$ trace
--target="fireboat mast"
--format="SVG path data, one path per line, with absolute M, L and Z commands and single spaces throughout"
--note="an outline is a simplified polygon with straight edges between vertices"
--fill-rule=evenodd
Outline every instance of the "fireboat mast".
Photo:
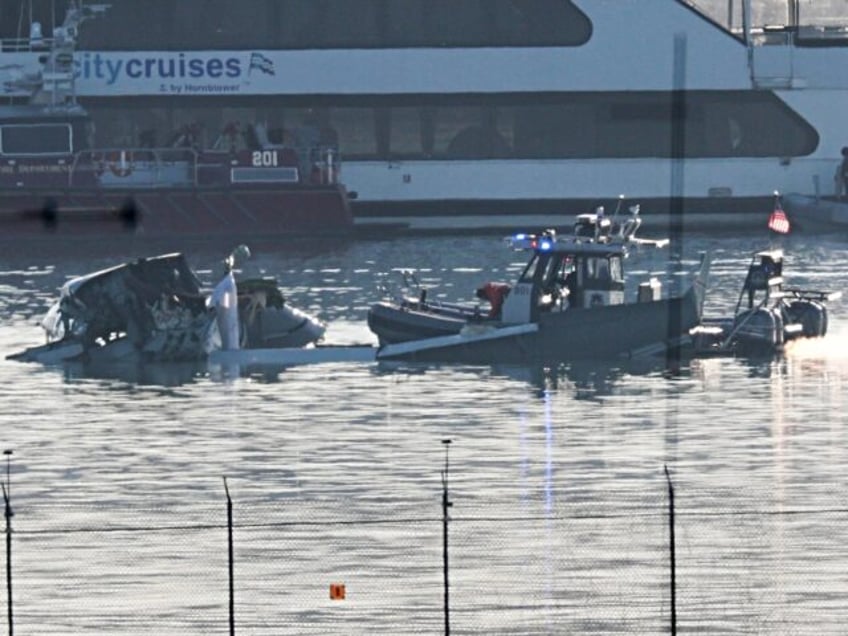
M 50 108 L 65 108 L 76 105 L 74 55 L 80 25 L 85 21 L 103 14 L 111 6 L 107 4 L 81 5 L 78 0 L 71 0 L 62 24 L 53 28 L 51 38 L 45 40 L 42 36 L 41 25 L 33 21 L 30 26 L 30 46 L 33 50 L 45 52 L 39 57 L 40 70 L 11 81 L 10 85 L 30 89 L 30 103 L 44 105 Z

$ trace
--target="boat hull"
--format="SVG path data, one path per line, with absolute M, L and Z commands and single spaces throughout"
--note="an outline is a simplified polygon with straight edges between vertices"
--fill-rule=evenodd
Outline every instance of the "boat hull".
M 352 235 L 354 227 L 347 190 L 339 184 L 326 186 L 132 189 L 111 190 L 95 189 L 54 190 L 50 189 L 33 189 L 5 192 L 0 201 L 0 224 L 2 235 L 9 238 L 62 236 L 141 235 L 149 238 L 182 236 L 229 237 L 308 236 L 343 237 Z
M 829 230 L 840 229 L 844 231 L 848 230 L 848 200 L 839 200 L 834 197 L 815 197 L 796 194 L 788 194 L 783 197 L 784 208 L 789 215 L 792 223 L 802 229 L 814 230 Z
M 500 364 L 553 363 L 584 359 L 609 359 L 661 354 L 678 345 L 701 320 L 702 295 L 694 286 L 683 297 L 646 302 L 581 309 L 577 308 L 543 314 L 537 324 L 500 327 L 470 326 L 455 335 L 385 346 L 379 352 L 377 359 L 474 364 Z
M 458 334 L 469 322 L 469 313 L 440 311 L 424 308 L 401 306 L 385 301 L 374 304 L 369 310 L 367 320 L 370 330 L 377 335 L 381 345 Z

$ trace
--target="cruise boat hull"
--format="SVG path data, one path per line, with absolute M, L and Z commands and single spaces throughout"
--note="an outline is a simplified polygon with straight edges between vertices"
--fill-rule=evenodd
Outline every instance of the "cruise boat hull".
M 823 231 L 848 231 L 848 199 L 842 199 L 835 197 L 819 197 L 790 193 L 783 197 L 785 209 L 793 223 L 804 229 Z

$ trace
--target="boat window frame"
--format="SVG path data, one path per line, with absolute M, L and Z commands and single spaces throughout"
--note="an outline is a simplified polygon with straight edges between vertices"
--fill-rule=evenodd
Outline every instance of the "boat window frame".
M 311 108 L 326 113 L 327 126 L 333 128 L 343 162 L 439 162 L 553 160 L 558 161 L 666 158 L 671 156 L 671 126 L 666 119 L 653 117 L 652 109 L 663 112 L 672 95 L 666 91 L 631 91 L 601 92 L 603 91 L 464 94 L 437 96 L 421 93 L 302 96 L 253 95 L 214 97 L 196 103 L 194 97 L 140 95 L 128 101 L 115 95 L 80 97 L 91 118 L 97 122 L 98 144 L 110 146 L 124 145 L 123 138 L 134 139 L 143 128 L 155 128 L 160 139 L 169 137 L 174 128 L 164 122 L 199 121 L 209 130 L 218 130 L 231 120 L 231 109 L 237 109 L 241 121 L 269 121 L 269 128 L 278 128 L 296 137 L 299 124 Z M 687 91 L 686 160 L 739 159 L 810 156 L 822 142 L 817 131 L 805 118 L 769 91 Z M 156 125 L 147 120 L 155 112 Z M 629 117 L 628 107 L 636 107 Z
M 586 256 L 580 259 L 580 265 L 578 269 L 580 286 L 595 289 L 603 288 L 605 289 L 624 284 L 624 275 L 622 263 L 622 256 L 618 254 L 607 254 L 594 256 Z M 598 266 L 603 262 L 603 267 Z
M 540 253 L 535 251 L 528 262 L 525 266 L 521 274 L 518 279 L 517 283 L 532 283 L 535 279 L 538 266 L 538 262 L 540 259 Z
M 219 4 L 213 12 L 201 7 L 203 0 L 187 0 L 177 3 L 152 3 L 147 0 L 126 0 L 114 7 L 100 20 L 91 21 L 80 34 L 80 49 L 106 51 L 143 50 L 203 50 L 211 48 L 242 50 L 259 49 L 288 50 L 376 50 L 486 48 L 576 48 L 586 45 L 594 35 L 594 24 L 585 11 L 572 0 L 327 0 L 307 2 L 300 0 L 249 0 L 250 11 L 231 3 Z M 145 20 L 149 28 L 141 30 L 132 27 Z
M 54 122 L 22 123 L 12 122 L 10 123 L 0 124 L 0 156 L 15 157 L 30 157 L 59 156 L 72 155 L 74 146 L 74 136 L 73 125 L 69 122 Z M 22 152 L 12 149 L 11 151 L 6 149 L 6 131 L 10 129 L 23 129 L 26 128 L 45 128 L 65 129 L 62 131 L 67 133 L 66 137 L 67 145 L 61 150 L 57 149 L 34 152 Z

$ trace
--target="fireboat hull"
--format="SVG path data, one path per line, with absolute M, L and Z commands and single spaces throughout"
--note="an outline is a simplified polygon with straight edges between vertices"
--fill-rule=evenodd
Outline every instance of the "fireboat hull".
M 7 191 L 0 200 L 0 235 L 10 238 L 33 236 L 101 235 L 135 233 L 150 237 L 195 236 L 288 236 L 292 237 L 314 235 L 342 237 L 353 234 L 354 224 L 347 192 L 343 185 L 253 187 L 130 189 L 103 191 L 84 189 L 34 189 Z

